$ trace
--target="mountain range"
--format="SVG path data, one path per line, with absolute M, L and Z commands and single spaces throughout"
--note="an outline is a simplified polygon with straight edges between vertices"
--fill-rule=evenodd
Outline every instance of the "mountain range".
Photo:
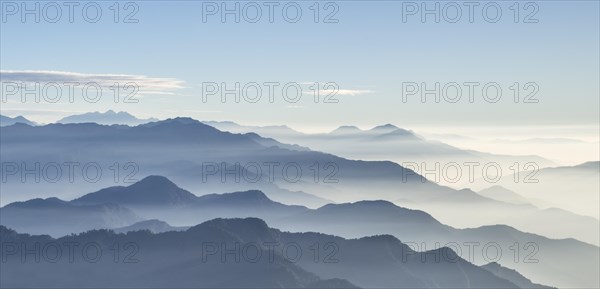
M 29 120 L 22 116 L 18 116 L 13 118 L 6 116 L 0 115 L 0 127 L 5 126 L 9 126 L 17 123 L 21 123 L 33 126 L 38 124 Z
M 579 214 L 596 218 L 600 218 L 600 174 L 600 161 L 592 161 L 573 166 L 565 166 L 542 168 L 531 171 L 524 171 L 519 174 L 514 174 L 508 175 L 500 179 L 496 184 L 517 193 L 522 196 L 544 208 L 550 208 L 554 207 Z M 473 185 L 477 188 L 485 186 L 485 181 L 479 179 Z M 514 179 L 520 179 L 521 181 L 515 183 Z M 523 181 L 525 177 L 528 181 Z
M 21 231 L 36 233 L 52 233 L 47 231 L 54 224 L 62 224 L 62 232 L 78 233 L 69 224 L 52 213 L 48 213 L 49 209 L 67 205 L 75 207 L 101 206 L 107 204 L 130 210 L 136 216 L 116 223 L 126 225 L 116 226 L 115 222 L 93 227 L 81 228 L 81 232 L 91 229 L 113 228 L 120 232 L 147 229 L 159 232 L 170 231 L 180 231 L 186 227 L 218 217 L 235 218 L 258 217 L 283 230 L 294 232 L 318 232 L 350 238 L 391 234 L 416 251 L 426 251 L 449 245 L 458 256 L 475 264 L 484 265 L 494 258 L 502 264 L 508 264 L 527 277 L 542 283 L 560 287 L 598 287 L 597 279 L 599 247 L 571 239 L 557 240 L 519 231 L 507 226 L 499 225 L 465 229 L 457 229 L 440 222 L 426 212 L 399 207 L 388 201 L 361 201 L 353 203 L 330 204 L 315 210 L 300 206 L 291 206 L 272 201 L 260 191 L 248 191 L 225 194 L 214 194 L 197 197 L 185 190 L 181 189 L 164 177 L 150 176 L 131 186 L 107 188 L 67 202 L 50 199 L 8 205 L 0 209 L 2 225 Z M 70 219 L 79 219 L 89 214 L 81 209 L 78 215 L 69 212 L 65 213 Z M 162 229 L 153 229 L 154 225 L 161 222 L 151 219 L 159 219 L 167 222 Z M 99 224 L 104 218 L 98 214 L 89 224 Z M 503 252 L 498 256 L 488 255 L 487 250 L 493 251 L 498 248 Z M 472 252 L 466 244 L 478 244 Z M 150 220 L 147 224 L 137 222 L 140 218 Z M 363 283 L 347 279 L 354 284 L 362 286 Z M 326 275 L 328 279 L 338 275 Z M 177 224 L 174 229 L 168 224 Z M 62 236 L 54 231 L 53 236 Z M 121 226 L 133 226 L 128 229 Z
M 67 116 L 55 122 L 58 123 L 94 123 L 108 125 L 127 125 L 132 126 L 156 121 L 159 120 L 155 118 L 141 119 L 136 117 L 124 111 L 116 112 L 112 110 L 109 110 L 103 113 L 101 112 L 94 112 L 86 113 L 75 115 Z
M 224 131 L 239 133 L 255 132 L 265 137 L 271 137 L 282 142 L 301 145 L 316 150 L 329 152 L 346 158 L 366 160 L 391 160 L 401 165 L 410 164 L 418 168 L 420 173 L 438 167 L 442 168 L 449 163 L 462 164 L 466 162 L 478 163 L 479 167 L 475 169 L 474 175 L 480 177 L 483 173 L 480 168 L 487 163 L 495 163 L 508 172 L 515 162 L 524 163 L 532 162 L 541 167 L 556 165 L 553 161 L 534 155 L 513 156 L 509 155 L 502 155 L 463 149 L 446 144 L 442 142 L 428 139 L 413 131 L 401 128 L 391 124 L 380 125 L 366 130 L 350 125 L 343 125 L 328 133 L 320 133 L 310 134 L 302 133 L 285 126 L 247 126 L 231 122 L 205 121 L 205 123 Z M 463 186 L 469 184 L 469 178 L 465 177 L 456 181 L 438 176 L 437 182 L 451 186 Z M 462 167 L 464 175 L 467 171 L 467 167 Z
M 3 204 L 51 195 L 63 199 L 70 199 L 105 187 L 134 182 L 141 176 L 162 175 L 187 188 L 196 195 L 260 190 L 271 199 L 284 204 L 294 204 L 317 208 L 328 203 L 368 200 L 387 200 L 412 208 L 424 210 L 454 227 L 469 227 L 503 223 L 533 232 L 558 238 L 573 237 L 595 244 L 599 242 L 596 228 L 598 221 L 560 211 L 549 210 L 542 215 L 536 206 L 511 204 L 482 196 L 469 189 L 456 190 L 430 181 L 410 169 L 389 161 L 368 161 L 352 160 L 263 137 L 255 133 L 236 134 L 221 131 L 191 118 L 177 118 L 130 127 L 121 125 L 104 126 L 93 123 L 71 124 L 52 124 L 34 127 L 20 124 L 0 128 L 2 134 L 0 156 L 4 162 L 16 164 L 17 169 L 3 184 Z M 71 181 L 65 167 L 60 181 L 33 181 L 33 176 L 29 176 L 29 181 L 23 181 L 19 173 L 38 165 L 67 163 L 77 163 L 75 179 Z M 531 226 L 532 222 L 543 222 L 548 218 L 558 220 L 568 214 L 570 220 L 581 220 L 576 230 L 566 226 L 553 227 Z M 83 177 L 83 166 L 94 164 L 102 170 L 102 177 L 92 182 Z M 385 124 L 375 131 L 386 131 L 395 128 Z M 531 216 L 527 220 L 518 216 Z
M 498 185 L 495 185 L 488 188 L 478 191 L 478 194 L 489 198 L 508 203 L 512 203 L 518 205 L 522 205 L 531 204 L 531 201 L 518 194 L 515 192 Z
M 91 123 L 77 124 L 53 124 L 42 126 L 15 125 L 2 128 L 2 159 L 8 162 L 25 163 L 36 163 L 61 162 L 55 156 L 68 155 L 70 160 L 83 164 L 90 162 L 99 164 L 107 167 L 115 163 L 135 162 L 141 175 L 164 175 L 200 193 L 241 191 L 253 187 L 270 193 L 273 186 L 292 192 L 303 191 L 327 200 L 359 200 L 365 197 L 364 190 L 366 182 L 373 189 L 370 198 L 396 199 L 408 193 L 412 199 L 423 199 L 451 193 L 455 190 L 433 184 L 401 166 L 391 162 L 370 162 L 349 160 L 325 153 L 300 149 L 295 150 L 286 145 L 252 134 L 235 134 L 221 131 L 192 119 L 178 118 L 131 127 L 123 126 L 105 126 Z M 18 182 L 18 186 L 11 187 L 11 180 L 6 181 L 8 194 L 3 198 L 4 202 L 14 199 L 13 194 L 21 194 L 25 191 L 36 192 L 46 191 L 55 187 L 64 194 L 75 193 L 115 182 L 111 177 L 93 184 L 75 181 L 64 186 L 59 182 L 40 185 Z M 204 182 L 202 176 L 207 163 L 230 169 L 237 163 L 241 164 L 238 172 L 224 181 L 223 174 L 209 175 Z M 283 169 L 288 164 L 301 169 L 302 174 L 297 180 L 292 170 L 283 176 Z M 269 168 L 264 164 L 276 164 L 278 169 L 269 175 Z M 259 164 L 261 170 L 250 168 L 246 164 Z M 168 157 L 164 152 L 169 151 Z
M 349 288 L 361 287 L 366 288 L 522 288 L 487 269 L 473 265 L 458 256 L 449 248 L 441 248 L 424 252 L 416 252 L 393 236 L 383 235 L 350 240 L 330 235 L 315 233 L 291 233 L 269 228 L 264 221 L 254 218 L 240 219 L 214 219 L 180 232 L 168 232 L 155 234 L 145 231 L 116 234 L 110 231 L 93 231 L 55 239 L 44 236 L 20 234 L 5 227 L 0 227 L 0 235 L 4 242 L 26 246 L 38 245 L 45 248 L 50 244 L 88 244 L 93 241 L 95 249 L 105 252 L 115 251 L 115 246 L 122 246 L 123 255 L 100 256 L 90 263 L 89 256 L 74 254 L 72 261 L 63 256 L 52 262 L 22 259 L 15 246 L 6 255 L 1 277 L 1 287 L 40 287 L 51 284 L 62 287 L 76 287 L 83 283 L 91 287 L 133 287 L 156 288 L 174 287 L 181 288 Z M 22 274 L 34 268 L 45 273 L 23 278 Z M 293 255 L 286 250 L 291 246 L 299 253 Z

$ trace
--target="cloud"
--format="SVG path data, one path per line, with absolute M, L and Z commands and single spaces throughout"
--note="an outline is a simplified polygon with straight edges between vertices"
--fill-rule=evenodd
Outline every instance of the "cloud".
M 369 90 L 361 90 L 343 89 L 339 89 L 336 94 L 339 95 L 345 95 L 354 96 L 358 95 L 365 94 L 373 93 L 375 91 Z
M 374 90 L 364 89 L 339 89 L 339 85 L 337 83 L 333 83 L 333 85 L 337 87 L 338 89 L 335 94 L 336 95 L 343 95 L 354 96 L 358 95 L 374 93 L 375 92 Z M 303 86 L 312 86 L 320 82 L 309 82 L 306 81 L 302 82 L 297 83 Z M 332 88 L 330 87 L 321 87 L 321 92 L 325 94 L 331 92 Z M 304 94 L 311 94 L 315 93 L 311 90 L 309 91 L 305 91 Z M 323 86 L 324 83 L 319 83 Z
M 0 113 L 4 115 L 12 115 L 17 116 L 27 114 L 28 118 L 31 115 L 60 115 L 77 113 L 81 113 L 81 111 L 73 110 L 51 109 L 0 109 Z
M 172 95 L 175 90 L 185 88 L 183 81 L 173 78 L 169 78 L 151 77 L 143 75 L 115 74 L 91 74 L 61 71 L 35 70 L 0 70 L 0 78 L 2 82 L 31 83 L 38 83 L 41 85 L 49 83 L 55 83 L 62 86 L 66 83 L 78 83 L 82 85 L 88 83 L 92 83 L 108 90 L 117 83 L 122 87 L 129 83 L 139 88 L 138 95 L 145 95 L 149 94 L 160 95 Z
M 221 113 L 224 111 L 220 110 L 183 110 L 183 111 L 183 112 L 194 113 L 203 113 L 201 114 L 208 113 Z M 180 113 L 182 110 L 169 110 L 172 112 L 176 113 Z
M 374 93 L 376 91 L 365 89 L 341 89 L 337 87 L 339 89 L 336 90 L 334 95 L 349 96 L 356 96 L 358 95 Z M 326 95 L 329 93 L 333 92 L 333 88 L 331 87 L 324 87 L 326 88 L 321 87 L 320 92 L 322 95 Z M 304 89 L 303 94 L 311 95 L 315 93 L 314 92 L 311 87 L 311 89 L 305 90 Z M 300 85 L 312 85 L 315 83 L 305 82 L 301 82 Z M 335 86 L 339 86 L 336 83 Z

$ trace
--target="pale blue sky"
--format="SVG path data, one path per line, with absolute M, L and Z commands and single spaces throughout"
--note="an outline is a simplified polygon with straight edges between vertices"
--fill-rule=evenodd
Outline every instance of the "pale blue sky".
M 85 74 L 125 74 L 177 80 L 182 88 L 167 89 L 169 94 L 146 93 L 136 104 L 116 104 L 104 100 L 94 104 L 82 102 L 53 104 L 7 102 L 1 104 L 3 113 L 9 115 L 23 114 L 39 121 L 50 122 L 68 114 L 87 111 L 124 110 L 140 116 L 162 118 L 186 115 L 207 120 L 230 120 L 251 124 L 286 124 L 301 128 L 333 127 L 342 124 L 372 125 L 389 122 L 408 127 L 416 125 L 514 125 L 599 124 L 599 1 L 538 1 L 537 23 L 513 23 L 512 1 L 497 2 L 504 12 L 498 23 L 488 23 L 476 12 L 474 23 L 469 23 L 464 14 L 458 23 L 434 23 L 431 17 L 425 24 L 415 15 L 402 22 L 402 2 L 386 1 L 338 1 L 337 23 L 313 23 L 310 7 L 313 2 L 299 2 L 304 16 L 296 23 L 286 23 L 278 13 L 273 24 L 266 21 L 266 15 L 257 23 L 223 23 L 215 16 L 209 17 L 207 23 L 202 23 L 202 1 L 137 1 L 139 23 L 113 23 L 109 2 L 99 2 L 105 13 L 98 23 L 87 23 L 77 16 L 73 24 L 63 19 L 58 23 L 23 23 L 13 15 L 1 24 L 1 69 L 5 71 L 60 71 Z M 305 84 L 305 95 L 299 103 L 290 104 L 277 97 L 275 103 L 220 103 L 216 98 L 202 103 L 201 82 L 260 82 L 336 82 L 345 94 L 338 96 L 339 104 L 314 103 Z M 497 82 L 503 89 L 502 99 L 496 103 L 489 103 L 476 96 L 475 103 L 468 103 L 465 98 L 457 103 L 420 103 L 417 98 L 402 103 L 402 82 L 446 83 L 481 82 Z M 509 88 L 514 82 L 534 82 L 539 86 L 538 103 L 514 103 Z

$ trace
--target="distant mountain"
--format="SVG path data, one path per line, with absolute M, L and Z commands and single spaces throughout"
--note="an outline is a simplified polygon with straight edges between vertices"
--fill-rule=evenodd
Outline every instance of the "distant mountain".
M 312 136 L 322 138 L 347 137 L 362 141 L 373 140 L 416 140 L 421 138 L 411 131 L 399 128 L 391 124 L 386 124 L 384 125 L 380 125 L 368 130 L 362 130 L 355 126 L 341 126 L 327 134 L 321 134 L 314 135 Z M 311 135 L 303 135 L 307 139 L 311 137 Z
M 248 191 L 222 194 L 211 194 L 198 197 L 195 202 L 195 206 L 202 207 L 211 208 L 223 206 L 246 206 L 250 209 L 256 210 L 275 209 L 273 208 L 280 209 L 291 210 L 291 208 L 304 210 L 305 208 L 301 206 L 285 205 L 273 201 L 266 196 L 263 192 L 256 190 L 252 190 Z
M 127 208 L 111 203 L 102 203 L 91 205 L 80 206 L 55 198 L 48 198 L 46 199 L 35 199 L 23 202 L 12 203 L 4 207 L 0 208 L 0 224 L 6 226 L 26 232 L 35 232 L 39 234 L 48 234 L 54 236 L 61 236 L 73 233 L 83 232 L 92 229 L 110 228 L 130 225 L 141 220 L 137 215 Z
M 150 212 L 149 215 L 159 215 L 162 219 L 172 220 L 177 223 L 180 224 L 192 221 L 196 223 L 211 219 L 225 216 L 238 218 L 249 217 L 256 217 L 269 220 L 277 220 L 310 210 L 308 208 L 296 205 L 286 205 L 273 201 L 266 196 L 263 192 L 254 190 L 222 194 L 212 194 L 200 196 L 191 205 L 186 208 L 170 212 L 164 208 L 161 212 Z
M 270 138 L 266 138 L 262 137 L 255 133 L 245 133 L 245 135 L 249 137 L 258 143 L 266 147 L 271 147 L 273 146 L 285 149 L 304 151 L 308 151 L 311 149 L 297 145 L 292 145 L 286 144 L 279 142 L 274 139 Z
M 541 209 L 525 213 L 512 215 L 508 214 L 498 219 L 498 223 L 507 224 L 513 224 L 513 227 L 523 231 L 539 233 L 551 238 L 562 238 L 571 237 L 581 241 L 596 245 L 600 244 L 600 221 L 594 217 L 580 215 L 558 208 L 550 208 L 546 209 Z M 557 226 L 562 230 L 556 230 Z
M 396 129 L 394 130 L 383 133 L 378 133 L 382 130 L 377 131 L 376 130 L 377 134 L 373 136 L 372 140 L 379 141 L 405 141 L 403 142 L 410 141 L 425 141 L 421 137 L 408 130 L 402 129 Z
M 122 287 L 155 288 L 351 288 L 355 285 L 368 288 L 518 288 L 516 285 L 460 258 L 449 247 L 425 252 L 416 252 L 392 236 L 376 236 L 352 240 L 316 233 L 289 233 L 270 228 L 261 219 L 249 218 L 245 219 L 215 219 L 190 228 L 186 231 L 154 234 L 146 232 L 132 232 L 125 234 L 115 234 L 109 231 L 91 231 L 83 234 L 68 236 L 58 239 L 20 234 L 4 227 L 0 227 L 0 236 L 4 242 L 29 245 L 35 243 L 42 247 L 49 243 L 58 244 L 99 244 L 100 250 L 109 252 L 114 244 L 129 244 L 123 256 L 119 255 L 116 263 L 112 255 L 92 263 L 77 257 L 72 263 L 66 258 L 57 263 L 43 262 L 38 263 L 22 262 L 21 254 L 7 254 L 0 280 L 1 287 L 41 287 L 45 284 L 52 284 L 61 287 L 76 287 L 82 282 L 91 287 L 113 287 L 117 284 Z M 293 255 L 286 250 L 291 245 L 305 253 Z M 44 273 L 22 278 L 34 267 Z M 310 253 L 318 245 L 323 254 L 317 255 Z M 227 247 L 229 254 L 223 253 Z
M 532 283 L 532 281 L 523 276 L 515 270 L 504 267 L 499 264 L 495 262 L 492 262 L 482 266 L 481 267 L 487 270 L 495 275 L 500 278 L 508 280 L 512 283 L 522 288 L 541 289 L 547 289 L 554 288 L 548 286 Z
M 421 177 L 392 162 L 368 162 L 345 159 L 329 154 L 291 146 L 279 146 L 274 141 L 252 134 L 236 134 L 224 132 L 189 118 L 175 118 L 132 127 L 120 126 L 104 126 L 91 123 L 77 124 L 52 124 L 44 126 L 25 128 L 3 127 L 1 143 L 4 148 L 1 153 L 3 161 L 26 162 L 59 162 L 56 156 L 71 156 L 70 160 L 83 164 L 90 162 L 101 162 L 107 168 L 115 163 L 134 162 L 139 169 L 137 175 L 163 175 L 201 195 L 206 193 L 240 191 L 250 189 L 260 189 L 273 199 L 288 199 L 283 191 L 304 193 L 335 202 L 366 199 L 383 199 L 394 200 L 403 197 L 422 200 L 445 194 L 451 194 L 454 190 L 436 185 L 427 181 L 423 182 Z M 82 191 L 114 184 L 114 179 L 108 177 L 96 183 L 80 182 L 75 184 L 64 182 L 39 184 L 8 181 L 4 186 L 9 193 L 3 196 L 3 201 L 14 201 L 16 196 L 22 199 L 24 193 L 33 194 L 52 188 L 63 193 L 60 197 L 72 197 Z M 215 171 L 206 177 L 207 164 Z M 239 169 L 226 175 L 224 171 L 234 169 L 237 164 Z M 292 173 L 299 168 L 297 180 Z M 309 202 L 316 203 L 313 197 Z M 365 196 L 366 188 L 370 192 Z
M 516 162 L 523 163 L 532 162 L 541 167 L 552 166 L 556 164 L 551 161 L 535 155 L 521 156 L 501 155 L 463 149 L 440 142 L 428 139 L 410 130 L 404 129 L 391 124 L 380 125 L 368 130 L 362 130 L 355 126 L 349 125 L 344 125 L 328 133 L 303 134 L 288 128 L 284 130 L 267 127 L 246 126 L 238 124 L 213 122 L 209 124 L 221 130 L 241 133 L 256 132 L 262 136 L 276 139 L 281 142 L 294 144 L 321 151 L 329 152 L 347 158 L 365 160 L 387 160 L 395 162 L 406 167 L 408 163 L 418 167 L 421 172 L 428 168 L 443 167 L 447 164 L 452 163 L 462 164 L 466 162 L 474 162 L 480 164 L 473 173 L 477 176 L 482 175 L 481 169 L 482 165 L 493 162 L 499 165 L 506 171 Z M 469 180 L 466 176 L 468 168 L 463 167 L 462 178 L 451 182 L 439 176 L 435 181 L 455 187 L 470 185 Z
M 101 112 L 94 112 L 68 116 L 61 119 L 56 122 L 65 124 L 68 123 L 95 123 L 105 125 L 113 125 L 117 124 L 122 125 L 137 125 L 156 121 L 158 120 L 154 118 L 144 119 L 140 119 L 126 112 L 116 112 L 112 110 L 109 110 L 103 113 Z
M 241 125 L 231 121 L 201 121 L 205 124 L 216 128 L 220 130 L 235 133 L 248 133 L 252 132 L 256 133 L 260 135 L 268 136 L 272 133 L 280 134 L 295 135 L 301 135 L 304 134 L 285 125 L 265 126 L 251 126 Z
M 295 206 L 285 205 L 271 200 L 262 191 L 254 190 L 222 194 L 210 194 L 201 196 L 197 196 L 181 188 L 165 177 L 161 176 L 149 176 L 127 187 L 119 186 L 103 189 L 96 192 L 90 193 L 71 201 L 72 204 L 85 205 L 107 203 L 115 203 L 123 206 L 138 207 L 157 207 L 161 208 L 174 207 L 176 208 L 185 206 L 213 208 L 225 205 L 228 206 L 246 206 L 250 208 L 259 210 L 269 208 L 304 208 L 300 206 Z
M 197 197 L 188 191 L 181 189 L 167 178 L 160 176 L 149 176 L 127 187 L 120 186 L 103 189 L 97 192 L 91 193 L 72 201 L 75 204 L 96 204 L 109 202 L 125 206 L 151 207 L 174 206 L 179 206 L 188 205 L 196 201 Z
M 419 240 L 428 240 L 437 238 L 441 235 L 448 234 L 454 229 L 449 226 L 444 225 L 427 213 L 422 211 L 399 207 L 390 202 L 378 200 L 380 201 L 361 201 L 353 203 L 329 204 L 315 210 L 310 210 L 279 220 L 272 220 L 271 223 L 286 229 L 302 231 L 312 227 L 316 231 L 335 234 L 351 238 L 374 235 L 387 234 L 395 235 L 405 241 L 416 241 L 416 239 L 407 239 L 407 236 L 416 236 L 418 231 Z
M 573 168 L 577 169 L 581 169 L 595 171 L 600 171 L 600 161 L 590 161 L 574 166 Z
M 120 232 L 146 228 L 155 232 L 175 228 L 154 219 L 163 219 L 175 224 L 192 224 L 223 216 L 234 217 L 258 217 L 274 220 L 307 211 L 306 207 L 294 205 L 286 205 L 271 200 L 262 191 L 254 190 L 221 194 L 209 194 L 198 197 L 186 190 L 180 188 L 168 179 L 161 176 L 149 176 L 127 187 L 121 186 L 109 187 L 83 196 L 68 202 L 57 198 L 39 199 L 11 203 L 0 209 L 2 216 L 0 223 L 26 232 L 59 236 L 101 228 L 111 228 Z M 71 219 L 79 220 L 74 226 Z M 143 218 L 148 220 L 138 223 Z
M 111 229 L 113 231 L 117 233 L 123 233 L 139 231 L 143 230 L 147 230 L 153 233 L 161 233 L 175 231 L 184 231 L 190 228 L 188 227 L 176 227 L 170 226 L 168 223 L 155 219 L 151 220 L 147 220 L 138 222 L 129 226 L 119 228 L 115 228 Z
M 168 179 L 161 176 L 149 176 L 134 184 L 127 187 L 117 186 L 90 193 L 70 202 L 77 205 L 95 205 L 105 203 L 111 203 L 130 208 L 141 217 L 162 219 L 179 224 L 186 222 L 187 224 L 196 223 L 223 216 L 234 217 L 256 217 L 274 219 L 291 215 L 308 210 L 306 207 L 301 206 L 285 205 L 271 200 L 262 192 L 257 190 L 220 194 L 212 194 L 197 196 L 185 190 L 180 188 Z
M 400 128 L 391 124 L 387 124 L 383 125 L 379 125 L 369 130 L 372 132 L 377 133 L 389 133 L 397 130 L 400 129 Z
M 600 220 L 600 175 L 600 161 L 592 161 L 573 166 L 565 166 L 533 169 L 505 176 L 499 180 L 496 184 L 517 193 L 533 202 L 537 203 L 546 208 L 555 207 L 581 215 L 590 216 Z M 477 187 L 486 187 L 486 182 L 482 179 L 478 179 L 473 185 Z
M 496 185 L 485 189 L 478 192 L 479 194 L 488 198 L 494 199 L 500 201 L 515 204 L 530 204 L 530 201 L 516 193 L 501 186 Z
M 452 195 L 445 195 L 438 197 L 433 198 L 429 200 L 429 204 L 435 204 L 439 203 L 443 204 L 457 204 L 461 205 L 468 204 L 475 205 L 473 204 L 484 205 L 499 206 L 504 207 L 508 209 L 513 208 L 534 208 L 533 206 L 519 205 L 515 205 L 498 200 L 478 194 L 470 189 L 461 189 L 456 191 L 456 193 Z M 402 200 L 396 200 L 401 203 L 402 203 Z
M 455 227 L 475 227 L 482 226 L 481 219 L 487 220 L 487 224 L 506 224 L 523 231 L 539 234 L 547 237 L 560 239 L 565 238 L 572 238 L 596 245 L 600 245 L 600 237 L 599 232 L 600 222 L 597 218 L 574 213 L 570 211 L 554 207 L 548 208 L 534 206 L 526 199 L 518 194 L 500 186 L 495 186 L 482 191 L 483 193 L 477 193 L 469 189 L 458 190 L 455 194 L 432 198 L 428 202 L 416 203 L 405 200 L 395 200 L 399 204 L 404 204 L 410 207 L 434 213 L 435 217 Z M 465 218 L 455 211 L 469 211 L 475 218 Z M 452 206 L 454 210 L 447 210 L 447 206 Z
M 303 215 L 297 215 L 291 217 L 294 219 L 307 220 L 311 219 L 315 221 L 321 219 L 330 222 L 357 223 L 366 223 L 373 224 L 379 222 L 385 224 L 389 222 L 393 222 L 397 225 L 406 225 L 413 224 L 419 226 L 423 229 L 427 227 L 431 227 L 436 230 L 443 231 L 447 230 L 451 227 L 442 224 L 425 211 L 414 210 L 397 206 L 390 202 L 379 200 L 377 201 L 361 201 L 353 203 L 329 204 L 315 210 L 308 211 Z M 357 214 L 357 212 L 371 212 L 368 214 Z M 372 235 L 364 233 L 360 235 Z M 376 233 L 381 235 L 381 232 Z
M 36 123 L 29 120 L 22 116 L 18 116 L 13 118 L 1 115 L 0 116 L 0 127 L 5 126 L 9 126 L 17 123 L 21 123 L 33 126 L 37 125 Z
M 363 131 L 357 127 L 355 126 L 341 126 L 330 132 L 330 134 L 337 135 L 346 135 L 351 134 L 362 133 Z
M 114 186 L 115 164 L 133 164 L 128 171 L 122 168 L 119 172 L 117 182 L 122 183 L 136 181 L 140 176 L 153 175 L 165 175 L 199 194 L 240 191 L 251 188 L 263 190 L 271 199 L 290 204 L 302 204 L 315 207 L 331 202 L 328 196 L 316 196 L 303 188 L 282 188 L 279 183 L 282 178 L 283 165 L 302 165 L 303 177 L 321 190 L 337 191 L 332 188 L 315 183 L 315 172 L 310 171 L 316 162 L 322 167 L 330 162 L 335 163 L 328 155 L 299 156 L 300 152 L 309 153 L 305 148 L 282 144 L 274 140 L 263 138 L 255 134 L 235 134 L 221 131 L 189 118 L 175 118 L 132 127 L 122 126 L 105 126 L 92 123 L 72 124 L 51 124 L 34 129 L 2 127 L 0 144 L 4 148 L 0 152 L 3 162 L 25 163 L 29 166 L 39 163 L 65 163 L 63 156 L 69 155 L 68 159 L 82 166 L 89 163 L 99 165 L 104 173 L 98 182 L 85 182 L 80 175 L 71 183 L 65 175 L 57 182 L 21 182 L 19 175 L 10 176 L 3 186 L 2 204 L 30 198 L 45 197 L 47 191 L 60 192 L 60 198 L 73 198 L 80 195 L 82 191 L 92 191 L 103 187 Z M 230 168 L 238 163 L 239 171 L 229 176 L 227 181 L 221 182 L 221 168 Z M 209 164 L 217 170 L 203 181 L 202 173 L 206 170 L 205 164 Z M 321 180 L 331 173 L 321 169 L 317 178 Z M 258 170 L 254 167 L 248 169 L 248 164 L 259 164 Z M 276 165 L 277 170 L 270 171 L 268 164 Z M 233 181 L 237 176 L 241 181 Z

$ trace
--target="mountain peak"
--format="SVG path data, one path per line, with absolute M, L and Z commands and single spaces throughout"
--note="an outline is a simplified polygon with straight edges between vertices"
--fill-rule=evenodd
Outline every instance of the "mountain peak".
M 400 129 L 400 128 L 388 123 L 389 124 L 380 125 L 373 128 L 369 131 L 378 132 L 391 132 Z
M 220 194 L 212 194 L 206 195 L 199 197 L 199 202 L 205 201 L 209 204 L 213 205 L 218 203 L 233 204 L 241 204 L 248 205 L 252 204 L 256 205 L 261 204 L 263 205 L 268 204 L 274 204 L 275 202 L 268 198 L 262 191 L 258 190 L 250 190 L 244 191 Z
M 144 126 L 151 127 L 153 127 L 161 125 L 182 124 L 186 125 L 195 124 L 199 124 L 207 127 L 211 127 L 212 128 L 211 126 L 203 123 L 190 117 L 174 117 L 176 118 L 171 118 L 164 120 L 160 120 L 144 124 Z
M 202 123 L 201 122 L 190 117 L 177 117 L 173 118 L 170 118 L 164 121 L 165 122 L 175 122 L 187 124 L 200 123 Z
M 15 124 L 25 124 L 30 126 L 34 126 L 37 124 L 36 123 L 31 121 L 20 115 L 13 118 L 2 115 L 0 115 L 0 126 L 7 126 Z
M 362 132 L 362 130 L 355 126 L 347 125 L 343 125 L 332 131 L 329 133 L 336 134 L 342 134 L 355 133 Z
M 118 186 L 116 187 L 110 187 L 87 195 L 72 201 L 76 203 L 92 204 L 107 203 L 113 203 L 122 205 L 145 206 L 187 205 L 196 201 L 197 196 L 179 187 L 164 176 L 151 175 L 127 187 Z
M 149 220 L 144 220 L 133 224 L 129 226 L 113 229 L 114 233 L 123 233 L 139 231 L 143 231 L 145 230 L 155 234 L 160 233 L 171 231 L 178 231 L 185 230 L 185 227 L 172 227 L 166 222 L 156 219 L 151 219 Z
M 251 226 L 258 227 L 266 229 L 270 229 L 267 224 L 263 219 L 252 217 L 246 218 L 218 218 L 211 220 L 205 222 L 199 225 L 206 224 L 224 226 L 238 226 L 236 225 L 245 226 Z
M 440 224 L 437 220 L 427 213 L 423 211 L 410 209 L 398 206 L 391 202 L 383 200 L 364 200 L 352 203 L 330 204 L 321 207 L 316 210 L 317 213 L 322 216 L 330 215 L 345 216 L 350 219 L 359 219 L 364 220 L 368 219 L 373 220 L 390 220 L 397 219 L 402 220 L 405 222 L 416 222 L 423 223 Z
M 163 176 L 157 175 L 150 175 L 135 183 L 130 186 L 131 187 L 143 188 L 166 189 L 180 189 L 177 185 L 167 178 Z
M 270 200 L 262 191 L 258 190 L 250 190 L 246 191 L 229 193 L 231 195 L 239 195 L 243 196 L 247 198 L 257 199 L 266 200 Z
M 206 229 L 218 229 L 227 232 L 237 232 L 236 236 L 242 238 L 249 236 L 259 236 L 263 237 L 269 235 L 271 230 L 265 221 L 258 218 L 251 217 L 247 218 L 231 218 L 227 219 L 223 218 L 219 218 L 207 221 L 198 225 L 192 227 L 187 231 L 198 231 L 200 232 Z
M 363 207 L 366 208 L 402 208 L 397 206 L 391 202 L 383 200 L 362 200 L 364 201 L 359 201 L 352 203 L 330 204 L 325 205 L 319 208 L 318 210 L 336 209 L 343 208 Z
M 31 199 L 26 201 L 20 202 L 15 202 L 7 205 L 6 207 L 40 208 L 56 207 L 61 206 L 68 205 L 68 202 L 59 199 L 55 197 L 51 197 L 45 199 L 39 198 Z

